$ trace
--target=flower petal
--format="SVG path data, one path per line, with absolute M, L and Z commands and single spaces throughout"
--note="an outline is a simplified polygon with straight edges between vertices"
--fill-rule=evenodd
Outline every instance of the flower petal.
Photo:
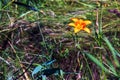
M 74 28 L 74 33 L 76 33 L 82 30 L 86 31 L 86 32 L 90 33 L 90 29 L 86 27 L 88 25 L 92 23 L 92 22 L 88 20 L 84 20 L 76 18 L 72 18 L 70 19 L 74 22 L 72 23 L 67 24 L 70 26 L 73 26 Z
M 93 23 L 91 21 L 87 20 L 83 22 L 87 25 Z
M 77 18 L 71 18 L 71 20 L 75 22 L 79 21 L 79 19 Z
M 91 32 L 89 28 L 85 27 L 83 30 L 89 33 Z
M 74 29 L 74 33 L 78 33 L 81 29 L 75 28 Z
M 73 23 L 69 23 L 68 26 L 72 26 L 74 27 L 77 26 Z

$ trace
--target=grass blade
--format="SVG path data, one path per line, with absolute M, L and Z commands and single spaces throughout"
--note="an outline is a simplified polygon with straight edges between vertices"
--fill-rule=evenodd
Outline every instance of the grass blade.
M 118 67 L 119 66 L 120 66 L 119 62 L 117 58 L 117 56 L 120 56 L 120 55 L 114 48 L 110 42 L 106 37 L 103 37 L 103 39 L 106 43 L 112 53 L 113 57 L 115 61 L 114 61 Z
M 92 55 L 88 53 L 86 53 L 84 54 L 88 57 L 97 65 L 103 70 L 106 72 L 110 72 L 109 71 L 102 63 L 103 62 L 101 62 L 96 58 Z

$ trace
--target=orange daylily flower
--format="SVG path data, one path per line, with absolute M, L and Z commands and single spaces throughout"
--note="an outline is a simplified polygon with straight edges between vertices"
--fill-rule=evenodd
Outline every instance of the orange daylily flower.
M 76 33 L 82 30 L 86 31 L 86 32 L 90 33 L 90 29 L 86 27 L 87 25 L 91 24 L 91 21 L 87 20 L 84 20 L 76 18 L 72 18 L 71 20 L 75 23 L 70 23 L 67 25 L 75 27 L 74 28 L 74 33 Z

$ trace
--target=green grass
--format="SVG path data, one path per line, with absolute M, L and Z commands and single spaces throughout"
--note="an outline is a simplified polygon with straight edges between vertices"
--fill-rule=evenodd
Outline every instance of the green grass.
M 36 0 L 36 2 L 33 0 L 24 0 L 20 2 L 33 6 L 40 11 L 35 11 L 29 10 L 25 7 L 13 4 L 10 0 L 1 0 L 0 3 L 0 55 L 0 80 L 10 80 L 14 79 L 21 80 L 25 79 L 28 80 L 33 80 L 41 78 L 42 80 L 46 80 L 47 77 L 50 80 L 89 80 L 120 80 L 120 40 L 119 17 L 112 13 L 108 12 L 109 9 L 116 9 L 120 10 L 119 4 L 120 2 L 115 0 L 113 1 L 110 0 L 106 1 L 86 1 L 78 0 L 74 1 L 64 0 L 50 0 L 48 1 Z M 91 33 L 89 34 L 84 31 L 78 32 L 80 33 L 74 34 L 73 28 L 68 26 L 68 25 L 73 17 L 82 18 L 80 19 L 89 20 L 93 23 L 87 27 L 91 29 Z M 45 71 L 46 71 L 52 74 L 48 76 L 45 76 Z

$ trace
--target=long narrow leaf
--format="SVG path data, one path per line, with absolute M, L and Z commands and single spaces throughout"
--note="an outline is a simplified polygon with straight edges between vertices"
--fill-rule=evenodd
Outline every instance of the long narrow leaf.
M 106 43 L 110 50 L 112 54 L 114 59 L 117 66 L 120 66 L 119 62 L 117 58 L 117 56 L 120 56 L 120 55 L 114 48 L 110 42 L 106 37 L 103 37 L 103 39 Z
M 34 77 L 34 75 L 38 73 L 40 71 L 42 71 L 43 66 L 39 65 L 32 71 L 32 77 Z
M 43 63 L 42 65 L 47 66 L 52 64 L 52 63 L 56 61 L 55 59 L 53 60 L 51 60 Z
M 103 62 L 101 62 L 96 58 L 92 55 L 88 53 L 86 53 L 84 54 L 88 57 L 96 64 L 103 70 L 106 72 L 110 72 L 109 71 L 102 63 Z

